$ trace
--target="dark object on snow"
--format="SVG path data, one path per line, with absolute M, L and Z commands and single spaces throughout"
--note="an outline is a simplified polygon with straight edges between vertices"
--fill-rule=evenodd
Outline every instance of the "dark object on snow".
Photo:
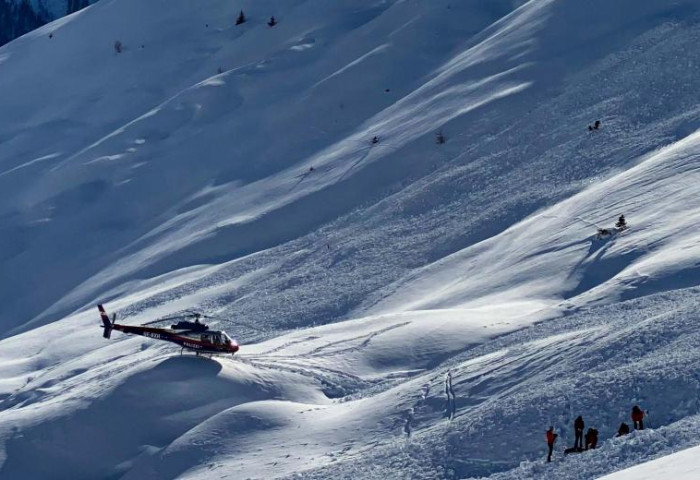
M 581 448 L 573 447 L 571 447 L 564 450 L 564 454 L 566 455 L 574 453 L 582 453 L 584 450 Z
M 591 449 L 595 449 L 597 445 L 598 439 L 598 429 L 589 428 L 585 436 L 585 440 L 586 444 L 585 448 L 586 450 Z
M 374 136 L 371 141 L 371 144 L 375 144 L 379 143 L 379 140 L 377 136 Z
M 634 424 L 635 430 L 643 430 L 644 428 L 643 423 L 644 413 L 639 406 L 635 405 L 632 410 L 631 418 Z
M 239 15 L 236 20 L 235 25 L 237 26 L 242 24 L 246 22 L 247 20 L 244 14 L 243 10 L 241 10 Z
M 588 125 L 588 130 L 590 131 L 599 130 L 601 126 L 601 121 L 597 119 L 593 125 Z
M 583 422 L 582 416 L 578 416 L 574 421 L 575 439 L 575 443 L 574 448 L 582 449 L 584 445 L 583 444 L 583 432 L 585 425 L 584 420 Z
M 309 172 L 313 172 L 315 170 L 313 166 L 312 165 L 309 169 Z
M 53 37 L 53 33 L 50 33 L 49 36 L 50 39 L 54 38 Z
M 439 144 L 443 144 L 446 142 L 446 138 L 443 134 L 442 131 L 440 131 L 436 133 L 436 143 Z
M 618 430 L 618 432 L 616 436 L 618 437 L 626 435 L 630 433 L 630 430 L 629 425 L 625 424 L 627 423 L 622 422 Z
M 271 15 L 270 19 L 267 24 L 270 27 L 274 27 L 278 23 L 273 15 L 272 17 Z
M 627 227 L 626 219 L 625 219 L 624 215 L 620 215 L 620 216 L 617 223 L 616 222 L 615 227 L 619 230 L 625 230 Z
M 115 52 L 119 54 L 122 53 L 123 49 L 123 45 L 122 45 L 121 41 L 117 40 L 114 44 L 114 48 Z
M 554 445 L 558 436 L 558 435 L 554 433 L 553 428 L 551 425 L 548 430 L 546 432 L 546 439 L 548 447 L 548 451 L 547 462 L 551 462 L 551 459 Z
M 612 235 L 612 232 L 608 229 L 603 228 L 599 228 L 597 232 L 597 239 L 601 239 L 608 236 Z

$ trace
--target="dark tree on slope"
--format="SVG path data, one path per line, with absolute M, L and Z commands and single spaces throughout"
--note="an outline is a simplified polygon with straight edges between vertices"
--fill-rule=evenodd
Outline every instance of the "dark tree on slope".
M 247 20 L 244 14 L 243 10 L 241 10 L 239 15 L 236 20 L 235 25 L 240 25 L 246 22 Z
M 0 0 L 0 46 L 16 38 L 49 22 L 50 20 L 47 13 L 35 11 L 29 0 L 23 0 L 19 1 L 13 0 Z

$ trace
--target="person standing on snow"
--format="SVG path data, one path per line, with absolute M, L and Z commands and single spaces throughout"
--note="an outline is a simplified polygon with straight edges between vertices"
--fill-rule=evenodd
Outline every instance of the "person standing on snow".
M 583 433 L 585 425 L 584 421 L 582 416 L 578 416 L 575 420 L 574 424 L 575 436 L 575 443 L 574 448 L 582 450 L 584 445 L 583 442 Z
M 558 436 L 558 435 L 554 433 L 553 428 L 553 426 L 550 426 L 548 430 L 546 432 L 546 439 L 548 447 L 548 451 L 547 462 L 551 462 L 551 459 L 553 451 L 554 444 Z
M 635 430 L 643 430 L 644 428 L 643 423 L 644 413 L 639 406 L 635 405 L 632 410 L 631 418 L 634 424 Z

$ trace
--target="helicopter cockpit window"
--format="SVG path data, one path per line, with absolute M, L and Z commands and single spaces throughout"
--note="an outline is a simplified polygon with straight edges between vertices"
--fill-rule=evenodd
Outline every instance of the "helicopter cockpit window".
M 221 333 L 223 340 L 223 342 L 226 344 L 230 344 L 231 342 L 231 338 L 226 334 L 227 333 L 222 331 Z
M 214 335 L 214 343 L 218 345 L 220 345 L 222 343 L 221 336 L 217 334 L 218 335 Z

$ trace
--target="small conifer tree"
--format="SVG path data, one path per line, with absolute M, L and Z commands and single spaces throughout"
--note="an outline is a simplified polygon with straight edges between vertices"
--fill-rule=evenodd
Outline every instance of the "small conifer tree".
M 627 224 L 624 215 L 620 215 L 620 216 L 617 223 L 615 225 L 616 228 L 620 230 L 623 230 L 627 228 Z

